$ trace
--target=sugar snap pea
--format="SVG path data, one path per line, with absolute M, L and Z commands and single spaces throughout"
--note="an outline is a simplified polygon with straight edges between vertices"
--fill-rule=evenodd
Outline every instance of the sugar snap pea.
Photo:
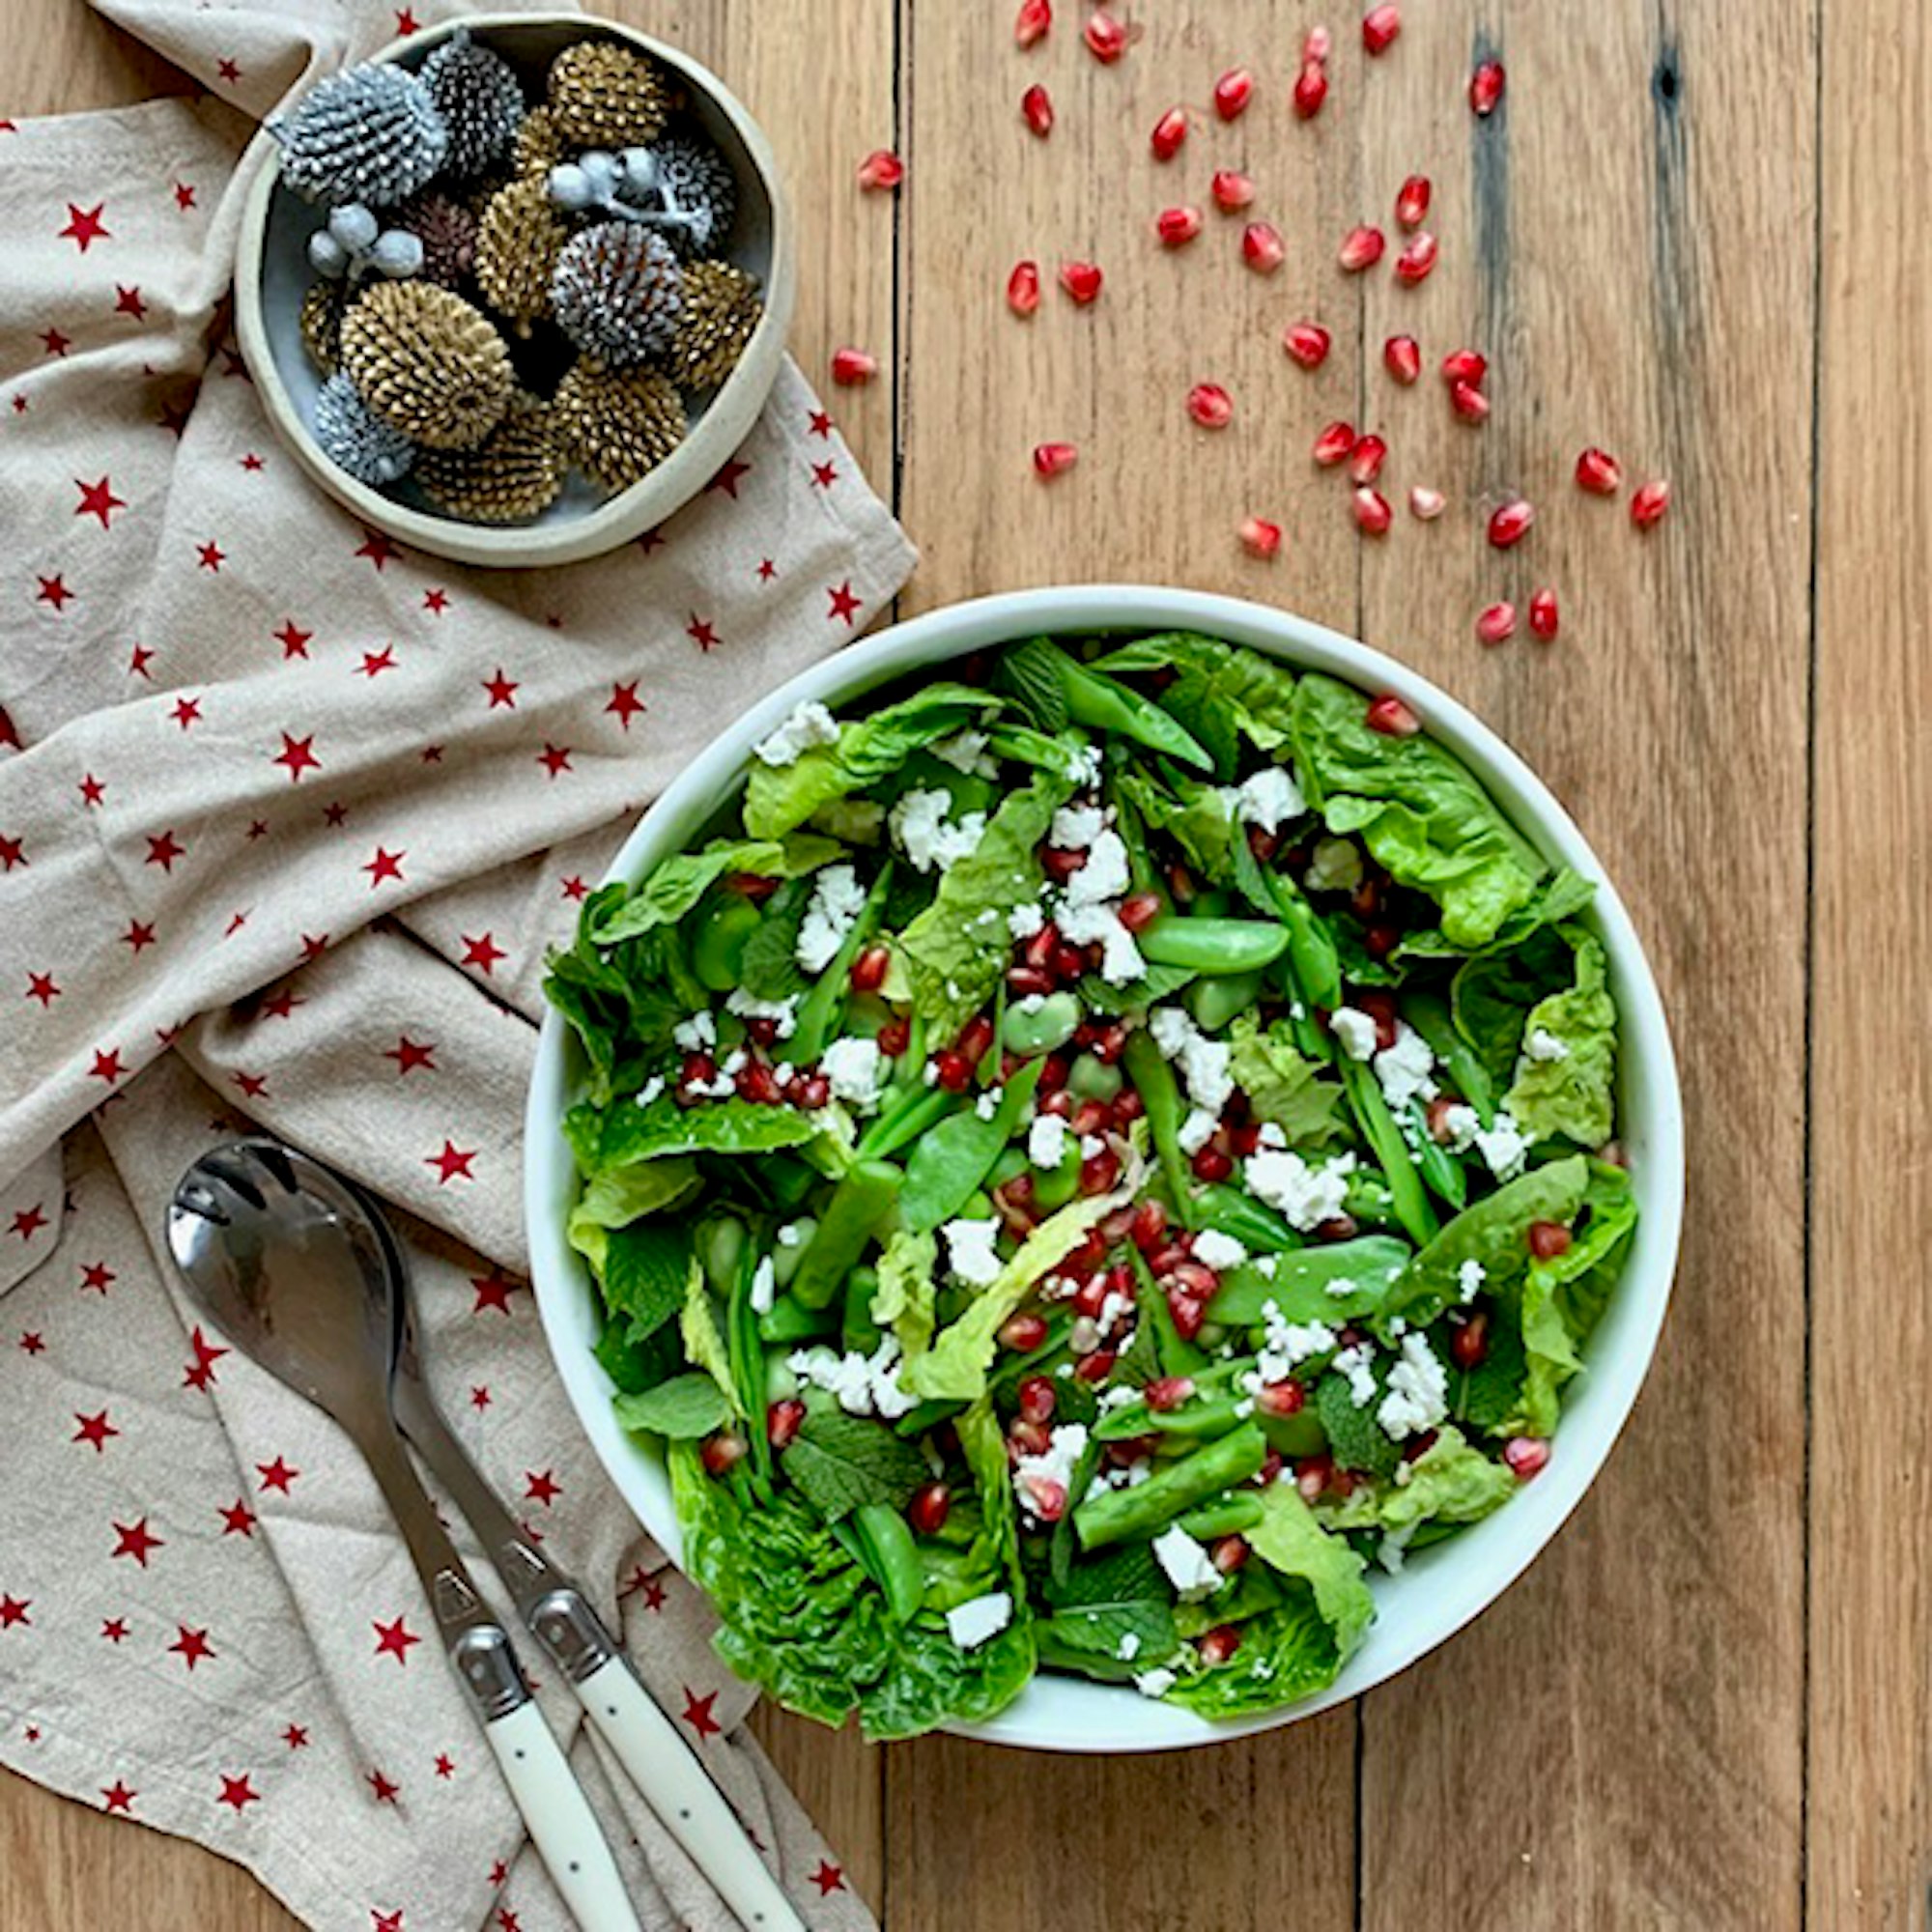
M 1426 1110 L 1419 1100 L 1411 1098 L 1406 1106 L 1408 1143 L 1419 1157 L 1415 1162 L 1415 1171 L 1426 1186 L 1453 1209 L 1459 1210 L 1466 1204 L 1466 1177 L 1463 1169 L 1429 1131 Z
M 809 1309 L 788 1294 L 781 1294 L 775 1300 L 771 1310 L 757 1319 L 760 1340 L 769 1345 L 785 1346 L 828 1337 L 837 1330 L 839 1321 L 832 1308 Z
M 878 1345 L 882 1330 L 871 1313 L 872 1300 L 878 1290 L 879 1280 L 876 1268 L 861 1263 L 848 1271 L 843 1288 L 841 1340 L 845 1350 L 868 1353 Z
M 914 1087 L 905 1091 L 896 1102 L 888 1106 L 874 1121 L 856 1148 L 859 1159 L 884 1158 L 920 1140 L 936 1124 L 963 1105 L 958 1095 L 937 1086 L 930 1088 Z
M 1173 1198 L 1176 1212 L 1185 1227 L 1195 1226 L 1191 1166 L 1180 1148 L 1179 1136 L 1182 1117 L 1179 1091 L 1175 1074 L 1150 1034 L 1138 1029 L 1128 1034 L 1121 1061 L 1141 1097 L 1151 1137 Z
M 1178 1520 L 1181 1527 L 1198 1540 L 1206 1541 L 1243 1531 L 1261 1521 L 1264 1513 L 1259 1497 L 1251 1493 L 1229 1495 L 1211 1500 L 1182 1514 Z
M 1270 964 L 1289 948 L 1289 932 L 1281 923 L 1164 914 L 1155 918 L 1137 938 L 1140 949 L 1147 960 L 1205 974 L 1248 974 Z
M 1344 1056 L 1339 1063 L 1344 1088 L 1362 1133 L 1382 1170 L 1392 1197 L 1397 1219 L 1418 1245 L 1427 1244 L 1440 1226 L 1409 1155 L 1408 1148 L 1368 1064 Z
M 1197 1225 L 1211 1228 L 1241 1241 L 1250 1251 L 1284 1253 L 1302 1247 L 1304 1238 L 1280 1214 L 1234 1185 L 1216 1182 L 1199 1189 Z
M 838 1181 L 799 1264 L 789 1292 L 807 1309 L 829 1306 L 845 1277 L 897 1200 L 905 1177 L 897 1167 L 879 1160 L 859 1161 Z
M 1387 1236 L 1366 1236 L 1348 1241 L 1312 1245 L 1272 1257 L 1272 1272 L 1248 1262 L 1228 1269 L 1208 1307 L 1211 1321 L 1246 1327 L 1261 1321 L 1270 1301 L 1290 1322 L 1339 1321 L 1376 1313 L 1412 1256 L 1407 1243 Z M 1333 1292 L 1345 1284 L 1353 1284 L 1346 1294 Z
M 1251 1421 L 1165 1466 L 1135 1488 L 1104 1491 L 1075 1506 L 1074 1525 L 1084 1548 L 1091 1549 L 1110 1544 L 1150 1538 L 1159 1533 L 1185 1510 L 1255 1475 L 1266 1458 L 1267 1444 L 1261 1431 Z
M 903 1625 L 918 1611 L 924 1588 L 923 1570 L 912 1532 L 899 1512 L 883 1503 L 861 1504 L 852 1517 L 864 1566 L 882 1590 L 893 1621 Z
M 1165 709 L 1110 677 L 1085 668 L 1056 648 L 1056 666 L 1070 719 L 1094 730 L 1113 731 L 1148 748 L 1175 757 L 1205 771 L 1212 769 L 1212 760 L 1205 749 Z
M 1205 974 L 1186 987 L 1182 1002 L 1204 1032 L 1216 1035 L 1240 1014 L 1250 1010 L 1258 1001 L 1264 981 L 1261 970 L 1236 974 Z
M 932 1229 L 964 1212 L 971 1198 L 981 1188 L 998 1157 L 1012 1135 L 1037 1088 L 1045 1062 L 1037 1059 L 1022 1065 L 1006 1084 L 989 1118 L 975 1110 L 953 1115 L 918 1142 L 908 1159 L 900 1208 L 906 1226 L 919 1230 Z

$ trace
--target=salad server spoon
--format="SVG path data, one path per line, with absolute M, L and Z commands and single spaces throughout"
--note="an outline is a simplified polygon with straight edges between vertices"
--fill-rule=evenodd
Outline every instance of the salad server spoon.
M 332 1417 L 361 1453 L 404 1536 L 454 1668 L 554 1882 L 580 1923 L 595 1932 L 641 1932 L 613 1857 L 558 1744 L 533 1700 L 506 1634 L 483 1601 L 409 1459 L 388 1406 L 399 1321 L 387 1260 L 361 1204 L 329 1170 L 270 1139 L 227 1142 L 197 1158 L 179 1182 L 165 1216 L 169 1250 L 203 1311 L 253 1360 Z

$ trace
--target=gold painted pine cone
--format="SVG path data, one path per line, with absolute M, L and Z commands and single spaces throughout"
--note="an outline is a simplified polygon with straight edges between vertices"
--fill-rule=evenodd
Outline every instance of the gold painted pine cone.
M 449 291 L 425 282 L 404 280 L 371 287 L 345 314 L 340 334 L 342 365 L 373 414 L 427 448 L 466 448 L 480 443 L 501 417 L 515 386 L 507 347 L 484 314 Z
M 657 372 L 641 368 L 609 370 L 587 356 L 575 364 L 558 384 L 554 406 L 559 439 L 568 457 L 602 488 L 613 494 L 631 486 L 665 461 L 682 440 L 687 427 L 686 410 L 674 384 Z
M 638 52 L 610 41 L 584 40 L 566 48 L 553 61 L 548 79 L 549 105 L 558 131 L 566 142 L 581 147 L 614 149 L 653 142 L 664 129 L 670 108 L 669 91 L 655 63 Z
M 763 313 L 757 279 L 726 262 L 695 263 L 685 270 L 679 318 L 667 359 L 668 372 L 684 388 L 711 388 L 723 383 L 736 365 Z
M 512 148 L 512 166 L 515 177 L 547 179 L 551 169 L 566 158 L 566 145 L 552 109 L 545 104 L 528 110 L 518 128 Z
M 469 523 L 498 525 L 524 522 L 538 515 L 555 499 L 562 487 L 566 464 L 551 408 L 534 397 L 520 393 L 513 399 L 501 421 L 477 448 L 422 452 L 412 474 L 425 495 L 446 513 Z
M 299 335 L 304 349 L 315 367 L 325 375 L 334 374 L 340 363 L 340 327 L 346 305 L 346 289 L 341 283 L 324 280 L 313 283 L 303 297 L 298 319 Z
M 552 279 L 558 256 L 570 234 L 549 198 L 545 178 L 536 176 L 515 180 L 493 195 L 484 212 L 477 243 L 475 276 L 486 300 L 526 335 L 532 323 L 550 311 Z

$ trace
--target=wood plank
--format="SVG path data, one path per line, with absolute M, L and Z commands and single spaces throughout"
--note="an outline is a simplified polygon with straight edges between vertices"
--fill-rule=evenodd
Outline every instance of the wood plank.
M 1492 356 L 1495 416 L 1480 435 L 1448 424 L 1436 396 L 1404 398 L 1431 480 L 1476 509 L 1389 544 L 1366 564 L 1368 634 L 1420 662 L 1501 727 L 1572 807 L 1629 902 L 1664 985 L 1689 1103 L 1692 1206 L 1674 1312 L 1636 1420 L 1577 1520 L 1523 1581 L 1472 1630 L 1368 1702 L 1364 1717 L 1364 1925 L 1795 1927 L 1801 1913 L 1804 1459 L 1803 1104 L 1809 349 L 1812 299 L 1810 8 L 1766 0 L 1742 35 L 1726 10 L 1604 1 L 1587 17 L 1525 6 L 1416 9 L 1371 101 L 1365 143 L 1397 178 L 1411 160 L 1435 175 L 1444 265 L 1415 299 L 1378 290 L 1368 334 L 1418 316 L 1432 351 L 1467 335 Z M 1596 440 L 1677 488 L 1671 518 L 1647 539 L 1569 480 L 1577 449 Z M 1480 606 L 1545 582 L 1562 592 L 1563 639 L 1485 652 L 1470 631 Z M 1471 51 L 1492 34 L 1509 69 L 1505 110 L 1479 128 L 1463 102 Z M 1507 558 L 1486 546 L 1480 513 L 1516 489 L 1543 506 L 1534 536 Z
M 1835 3 L 1824 12 L 1823 288 L 1828 301 L 1821 356 L 1818 580 L 1812 1122 L 1810 1714 L 1809 1910 L 1814 1926 L 1922 1927 L 1932 1893 L 1932 1548 L 1924 1524 L 1932 1463 L 1923 1390 L 1932 1363 L 1932 1311 L 1923 1289 L 1923 1237 L 1932 1221 L 1932 1052 L 1923 1024 L 1932 927 L 1923 879 L 1932 781 L 1922 729 L 1932 680 L 1922 634 L 1932 596 L 1932 434 L 1922 386 L 1897 378 L 1932 347 L 1932 288 L 1889 232 L 1876 184 L 1918 180 L 1932 161 L 1932 24 L 1911 0 L 1854 8 Z

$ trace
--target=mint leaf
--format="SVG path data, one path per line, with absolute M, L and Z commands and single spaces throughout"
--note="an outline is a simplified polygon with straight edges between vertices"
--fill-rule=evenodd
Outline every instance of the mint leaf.
M 796 962 L 797 938 L 813 891 L 813 882 L 809 876 L 788 881 L 768 900 L 760 923 L 746 942 L 740 964 L 740 982 L 745 993 L 758 1000 L 781 1001 L 804 992 L 809 980 Z
M 1356 1408 L 1347 1377 L 1331 1370 L 1321 1376 L 1316 1388 L 1316 1413 L 1327 1436 L 1336 1466 L 1380 1478 L 1392 1475 L 1400 1461 L 1401 1451 L 1376 1422 L 1377 1401 Z
M 826 1520 L 834 1522 L 863 1505 L 874 1503 L 900 1510 L 928 1476 L 926 1462 L 917 1446 L 898 1437 L 884 1425 L 834 1409 L 808 1414 L 783 1459 L 783 1471 Z
M 593 1353 L 620 1394 L 638 1394 L 673 1376 L 684 1360 L 678 1328 L 667 1323 L 647 1335 L 638 1335 L 627 1318 L 615 1317 L 606 1320 Z
M 1499 1304 L 1490 1310 L 1487 1351 L 1481 1364 L 1452 1380 L 1451 1413 L 1459 1420 L 1490 1435 L 1498 1432 L 1506 1418 L 1518 1408 L 1522 1397 L 1527 1364 L 1524 1342 L 1513 1311 Z
M 652 1220 L 610 1231 L 606 1242 L 601 1282 L 608 1308 L 630 1319 L 636 1340 L 649 1336 L 678 1312 L 684 1303 L 694 1249 L 689 1228 Z
M 1056 1611 L 1048 1627 L 1055 1640 L 1080 1651 L 1120 1658 L 1122 1638 L 1136 1638 L 1131 1661 L 1145 1670 L 1170 1658 L 1179 1643 L 1172 1609 L 1173 1594 L 1147 1545 L 1137 1543 L 1070 1566 L 1063 1582 L 1049 1581 L 1044 1594 Z
M 673 1378 L 645 1392 L 618 1394 L 612 1403 L 618 1423 L 627 1430 L 641 1431 L 675 1440 L 705 1436 L 730 1421 L 732 1408 L 711 1376 L 695 1373 Z
M 1289 742 L 1296 678 L 1284 666 L 1250 649 L 1199 634 L 1175 632 L 1135 639 L 1096 661 L 1094 670 L 1112 675 L 1171 668 L 1177 675 L 1159 694 L 1158 703 L 1211 753 L 1219 773 L 1231 778 L 1239 760 L 1242 736 L 1263 751 L 1274 751 Z
M 994 682 L 1013 697 L 1016 707 L 1030 724 L 1044 733 L 1055 734 L 1065 729 L 1068 719 L 1066 696 L 1060 673 L 1060 651 L 1048 639 L 1036 638 L 1002 652 L 995 668 Z
M 680 921 L 719 879 L 730 871 L 788 878 L 816 869 L 840 854 L 843 848 L 835 840 L 810 835 L 800 835 L 781 841 L 774 838 L 713 841 L 696 853 L 680 853 L 660 863 L 621 904 L 611 906 L 591 929 L 596 943 L 608 946 Z

